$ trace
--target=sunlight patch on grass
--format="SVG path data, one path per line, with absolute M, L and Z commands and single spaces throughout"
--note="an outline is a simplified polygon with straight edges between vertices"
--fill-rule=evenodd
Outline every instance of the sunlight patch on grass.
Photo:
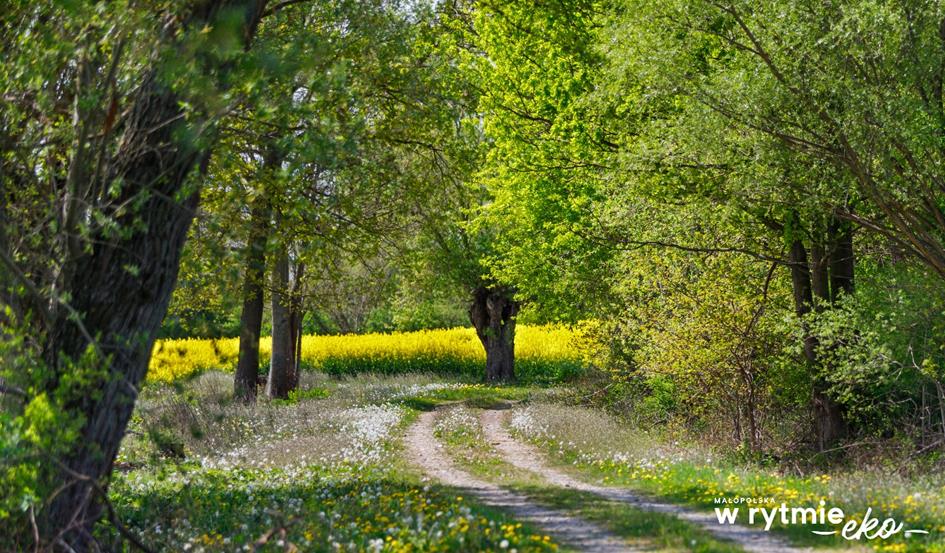
M 637 430 L 620 426 L 619 422 L 603 412 L 542 404 L 532 404 L 515 411 L 510 422 L 514 434 L 539 446 L 557 464 L 606 485 L 628 487 L 711 512 L 716 497 L 771 497 L 778 506 L 782 501 L 790 507 L 817 507 L 822 500 L 828 505 L 842 508 L 849 518 L 861 519 L 867 508 L 872 508 L 874 518 L 892 517 L 911 528 L 929 530 L 929 536 L 904 538 L 901 534 L 886 540 L 878 540 L 867 544 L 879 550 L 945 552 L 945 488 L 941 479 L 931 476 L 918 480 L 902 478 L 892 470 L 854 470 L 832 474 L 797 476 L 781 474 L 773 469 L 731 462 L 688 444 L 668 444 Z M 813 535 L 811 530 L 823 529 L 815 525 L 794 526 L 777 523 L 773 528 L 796 543 L 823 548 L 846 547 L 864 545 L 839 538 Z

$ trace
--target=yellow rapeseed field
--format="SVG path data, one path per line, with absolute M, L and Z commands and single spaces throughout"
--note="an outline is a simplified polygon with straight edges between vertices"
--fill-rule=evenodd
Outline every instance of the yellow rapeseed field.
M 372 372 L 390 374 L 419 371 L 474 376 L 481 372 L 485 357 L 484 351 L 472 327 L 439 330 L 330 336 L 304 336 L 302 340 L 302 362 L 304 367 L 339 375 Z M 527 381 L 556 381 L 579 373 L 582 364 L 577 332 L 562 326 L 538 326 L 518 325 L 516 336 L 516 369 L 520 378 Z M 238 357 L 238 338 L 216 339 L 200 339 L 159 340 L 155 345 L 148 375 L 150 381 L 169 382 L 210 369 L 233 371 Z M 267 363 L 271 350 L 271 338 L 265 337 L 260 342 L 260 355 L 263 366 Z

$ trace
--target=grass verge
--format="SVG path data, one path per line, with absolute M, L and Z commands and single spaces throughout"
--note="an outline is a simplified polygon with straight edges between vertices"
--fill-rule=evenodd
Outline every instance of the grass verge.
M 887 538 L 848 540 L 839 535 L 844 525 L 785 524 L 778 520 L 771 528 L 794 544 L 819 549 L 856 548 L 868 547 L 878 551 L 940 553 L 945 551 L 945 487 L 936 479 L 912 480 L 897 477 L 894 471 L 865 470 L 801 476 L 786 475 L 769 468 L 731 462 L 713 457 L 710 453 L 678 444 L 664 444 L 648 435 L 622 426 L 604 413 L 558 406 L 533 404 L 516 411 L 512 418 L 513 433 L 539 447 L 553 464 L 586 480 L 632 489 L 711 513 L 717 506 L 715 498 L 754 498 L 771 500 L 767 505 L 730 505 L 740 507 L 739 522 L 747 522 L 747 509 L 753 506 L 770 508 L 779 506 L 817 508 L 822 500 L 827 510 L 835 506 L 843 510 L 846 521 L 862 522 L 868 507 L 880 523 L 889 516 L 904 525 L 903 530 L 920 529 L 930 534 L 907 537 L 902 531 Z M 813 530 L 838 531 L 837 535 L 825 536 L 814 534 Z M 758 516 L 754 527 L 762 527 Z
M 473 475 L 523 494 L 544 506 L 559 510 L 600 525 L 633 545 L 656 550 L 730 553 L 742 551 L 739 546 L 715 538 L 699 527 L 670 515 L 650 512 L 622 503 L 609 501 L 593 494 L 550 486 L 538 474 L 517 468 L 506 462 L 484 437 L 480 424 L 479 411 L 465 406 L 456 406 L 445 409 L 436 421 L 435 434 L 457 465 Z

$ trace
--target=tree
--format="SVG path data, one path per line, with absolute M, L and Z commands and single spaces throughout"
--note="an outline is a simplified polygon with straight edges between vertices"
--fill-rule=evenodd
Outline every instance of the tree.
M 269 376 L 267 382 L 267 392 L 270 398 L 287 398 L 290 391 L 294 389 L 295 355 L 295 336 L 292 325 L 291 301 L 289 297 L 289 255 L 286 248 L 282 247 L 276 254 L 272 274 L 272 349 Z
M 489 146 L 484 136 L 480 111 L 480 85 L 464 63 L 470 45 L 466 43 L 465 7 L 446 4 L 420 33 L 414 45 L 415 56 L 425 62 L 415 73 L 416 82 L 399 96 L 403 102 L 403 112 L 385 136 L 387 146 L 400 163 L 404 189 L 404 243 L 394 264 L 400 266 L 400 300 L 415 304 L 457 297 L 463 297 L 469 322 L 473 325 L 486 353 L 485 381 L 505 382 L 514 380 L 514 342 L 516 318 L 521 306 L 515 287 L 495 277 L 489 267 L 489 259 L 498 253 L 495 247 L 502 229 L 495 225 L 474 223 L 475 217 L 493 201 L 479 171 Z
M 234 395 L 247 403 L 253 403 L 256 398 L 259 364 L 259 344 L 262 327 L 264 304 L 264 280 L 266 265 L 266 248 L 271 230 L 271 207 L 269 199 L 263 191 L 251 203 L 249 229 L 245 254 L 246 258 L 243 279 L 243 300 L 240 318 L 240 334 L 238 362 L 234 377 Z M 262 165 L 270 169 L 273 161 L 271 157 Z
M 480 70 L 488 136 L 496 142 L 490 158 L 490 183 L 497 199 L 487 212 L 488 220 L 507 224 L 492 270 L 562 316 L 593 313 L 605 318 L 623 316 L 622 290 L 635 287 L 624 280 L 620 250 L 650 248 L 655 266 L 670 248 L 697 255 L 746 255 L 760 262 L 782 264 L 794 278 L 797 313 L 802 316 L 835 301 L 842 291 L 852 292 L 854 257 L 851 226 L 838 218 L 855 204 L 848 177 L 827 163 L 812 163 L 767 136 L 746 134 L 719 120 L 711 104 L 680 93 L 681 81 L 721 70 L 705 58 L 727 60 L 727 52 L 703 48 L 654 71 L 653 60 L 660 47 L 640 39 L 640 30 L 651 24 L 638 18 L 639 9 L 620 10 L 594 2 L 565 2 L 534 6 L 513 2 L 498 6 L 482 1 L 473 9 L 471 40 L 477 45 L 471 63 Z M 821 448 L 843 435 L 841 408 L 825 392 L 828 386 L 809 331 L 804 339 L 813 387 L 814 426 Z
M 841 206 L 836 215 L 889 238 L 944 276 L 942 196 L 943 191 L 937 169 L 942 158 L 941 140 L 943 125 L 943 45 L 940 31 L 944 17 L 939 7 L 909 3 L 879 6 L 865 0 L 828 5 L 811 2 L 793 3 L 789 6 L 709 1 L 678 3 L 631 3 L 627 6 L 658 14 L 627 37 L 627 44 L 635 40 L 655 82 L 667 83 L 711 109 L 716 115 L 745 132 L 765 135 L 804 156 L 841 167 L 855 183 L 860 197 L 870 203 L 869 211 L 857 211 L 854 204 Z
M 483 2 L 452 3 L 454 33 L 458 36 L 458 52 L 471 87 L 477 92 L 484 133 L 491 150 L 478 175 L 490 194 L 489 206 L 481 211 L 479 227 L 490 228 L 496 242 L 487 258 L 490 276 L 551 317 L 572 321 L 593 311 L 607 293 L 596 275 L 605 274 L 612 247 L 590 237 L 597 227 L 593 207 L 599 196 L 600 175 L 615 151 L 601 122 L 602 112 L 586 100 L 602 61 L 594 46 L 602 5 L 592 1 L 557 1 L 537 5 L 527 2 Z
M 92 529 L 102 512 L 104 487 L 146 371 L 153 343 L 176 281 L 181 250 L 197 205 L 201 184 L 212 150 L 215 125 L 233 93 L 252 85 L 254 60 L 248 49 L 267 8 L 264 1 L 222 0 L 194 3 L 156 17 L 144 7 L 123 5 L 14 3 L 5 10 L 3 52 L 9 63 L 2 76 L 2 173 L 0 185 L 4 208 L 0 228 L 0 252 L 6 324 L 30 324 L 31 344 L 41 352 L 44 368 L 36 366 L 19 380 L 30 380 L 26 418 L 41 405 L 50 405 L 75 423 L 75 439 L 49 459 L 44 490 L 58 489 L 41 513 L 40 536 L 50 544 L 82 551 L 94 548 Z M 36 228 L 41 231 L 23 235 L 17 229 Z

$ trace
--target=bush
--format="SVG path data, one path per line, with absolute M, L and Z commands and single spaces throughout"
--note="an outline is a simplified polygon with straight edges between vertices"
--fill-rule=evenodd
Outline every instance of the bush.
M 793 309 L 788 271 L 771 272 L 771 266 L 746 256 L 702 255 L 669 251 L 657 258 L 628 259 L 619 305 L 626 306 L 589 329 L 595 339 L 594 364 L 605 369 L 613 381 L 611 406 L 644 425 L 667 425 L 731 447 L 744 446 L 755 452 L 781 448 L 802 430 L 798 422 L 809 395 L 809 383 L 797 378 L 806 368 L 786 346 L 801 342 L 794 334 L 798 322 L 787 320 Z
M 842 404 L 848 417 L 860 432 L 866 434 L 888 434 L 905 431 L 926 441 L 939 438 L 945 429 L 945 353 L 940 340 L 945 330 L 945 293 L 938 278 L 923 267 L 908 263 L 864 264 L 859 267 L 860 276 L 855 294 L 843 298 L 835 307 L 810 315 L 809 324 L 819 343 L 818 353 L 824 361 L 826 379 L 830 384 L 831 395 Z

